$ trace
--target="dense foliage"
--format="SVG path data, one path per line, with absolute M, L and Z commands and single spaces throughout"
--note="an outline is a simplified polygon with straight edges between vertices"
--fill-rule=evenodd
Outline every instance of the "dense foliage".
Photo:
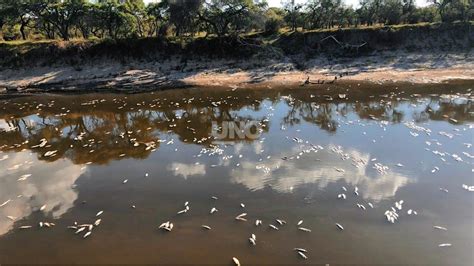
M 292 31 L 300 29 L 307 30 L 327 28 L 358 27 L 366 25 L 383 24 L 388 25 L 439 21 L 444 22 L 474 20 L 474 7 L 471 0 L 431 0 L 432 5 L 425 7 L 417 7 L 413 0 L 360 0 L 360 5 L 356 8 L 344 5 L 343 0 L 310 0 L 301 5 L 292 0 L 283 2 L 282 8 L 269 7 L 265 1 L 240 0 L 164 0 L 146 5 L 142 0 L 97 0 L 93 1 L 75 0 L 0 0 L 0 34 L 5 40 L 26 39 L 51 39 L 60 38 L 66 40 L 73 38 L 117 38 L 164 36 L 171 35 L 183 37 L 200 35 L 204 36 L 213 35 L 220 37 L 246 32 L 258 31 L 273 34 L 285 27 Z

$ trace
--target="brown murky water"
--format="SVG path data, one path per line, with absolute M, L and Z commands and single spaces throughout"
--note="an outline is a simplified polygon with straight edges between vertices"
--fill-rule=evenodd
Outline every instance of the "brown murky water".
M 473 265 L 474 233 L 473 194 L 467 186 L 474 185 L 473 170 L 474 110 L 471 86 L 452 87 L 420 88 L 387 87 L 375 89 L 353 88 L 271 90 L 182 90 L 130 95 L 102 94 L 50 96 L 45 95 L 0 100 L 0 257 L 0 263 L 149 263 L 232 264 L 232 257 L 237 257 L 242 264 L 414 264 Z M 260 135 L 254 139 L 250 137 L 216 139 L 211 133 L 212 121 L 221 126 L 227 121 L 258 121 Z M 77 234 L 67 226 L 93 223 L 100 218 L 101 222 L 86 239 L 82 238 L 88 229 Z M 399 217 L 392 225 L 383 214 L 393 207 Z M 158 228 L 160 224 L 169 220 L 175 225 L 171 233 Z M 292 249 L 307 248 L 307 261 Z M 234 217 L 245 212 L 247 221 L 237 221 Z M 297 230 L 299 220 L 311 232 Z M 189 202 L 189 211 L 180 215 L 176 213 L 185 208 L 185 202 Z M 256 234 L 256 246 L 249 243 L 250 234 Z M 262 226 L 255 226 L 256 218 L 263 221 Z M 275 219 L 286 220 L 286 225 L 280 225 Z M 401 211 L 394 205 L 402 200 Z M 270 228 L 269 223 L 278 226 L 278 231 Z M 200 225 L 209 225 L 212 230 L 205 230 Z M 44 222 L 56 224 L 48 229 Z M 336 223 L 341 224 L 345 230 L 338 230 Z M 214 207 L 219 210 L 211 215 L 210 210 Z M 337 198 L 343 193 L 347 199 Z

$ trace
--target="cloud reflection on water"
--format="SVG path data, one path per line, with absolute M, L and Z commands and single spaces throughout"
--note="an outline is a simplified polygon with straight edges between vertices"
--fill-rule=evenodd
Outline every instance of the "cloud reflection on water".
M 37 159 L 36 155 L 26 151 L 22 151 L 13 154 L 9 154 L 9 159 L 4 161 L 0 161 L 0 169 L 6 169 L 0 172 L 0 204 L 10 199 L 11 201 L 0 209 L 0 235 L 5 234 L 11 230 L 15 222 L 27 217 L 42 206 L 46 205 L 44 211 L 45 215 L 49 215 L 56 219 L 60 217 L 70 209 L 73 205 L 78 196 L 73 187 L 76 180 L 87 170 L 80 165 L 75 165 L 68 159 L 60 159 L 53 162 L 46 162 Z M 24 174 L 32 174 L 31 176 L 22 181 L 17 180 Z M 15 221 L 11 220 L 7 216 L 15 217 Z

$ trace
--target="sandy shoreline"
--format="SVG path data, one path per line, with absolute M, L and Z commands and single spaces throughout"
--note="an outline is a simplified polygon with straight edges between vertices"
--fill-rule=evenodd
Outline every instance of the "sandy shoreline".
M 305 86 L 319 86 L 323 84 L 339 84 L 348 82 L 391 83 L 395 82 L 415 84 L 440 83 L 459 80 L 466 81 L 474 80 L 474 62 L 471 52 L 438 54 L 387 52 L 356 58 L 328 59 L 323 57 L 307 60 L 290 59 L 286 58 L 275 60 L 261 60 L 255 59 L 243 61 L 221 60 L 194 60 L 184 62 L 178 58 L 160 62 L 133 62 L 125 64 L 108 61 L 86 64 L 78 66 L 34 67 L 27 69 L 9 69 L 0 71 L 0 92 L 5 93 L 32 93 L 53 91 L 57 92 L 84 91 L 143 91 L 170 88 L 197 87 L 263 88 L 301 86 L 309 76 L 310 83 Z

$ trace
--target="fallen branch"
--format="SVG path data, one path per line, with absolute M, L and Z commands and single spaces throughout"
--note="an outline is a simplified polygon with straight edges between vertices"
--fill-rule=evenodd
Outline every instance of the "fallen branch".
M 320 44 L 325 41 L 329 39 L 331 39 L 335 42 L 343 49 L 353 49 L 355 48 L 358 53 L 359 48 L 360 48 L 366 45 L 368 43 L 364 41 L 362 44 L 356 45 L 351 44 L 342 42 L 338 40 L 333 36 L 335 35 L 330 35 L 320 40 L 319 43 Z

